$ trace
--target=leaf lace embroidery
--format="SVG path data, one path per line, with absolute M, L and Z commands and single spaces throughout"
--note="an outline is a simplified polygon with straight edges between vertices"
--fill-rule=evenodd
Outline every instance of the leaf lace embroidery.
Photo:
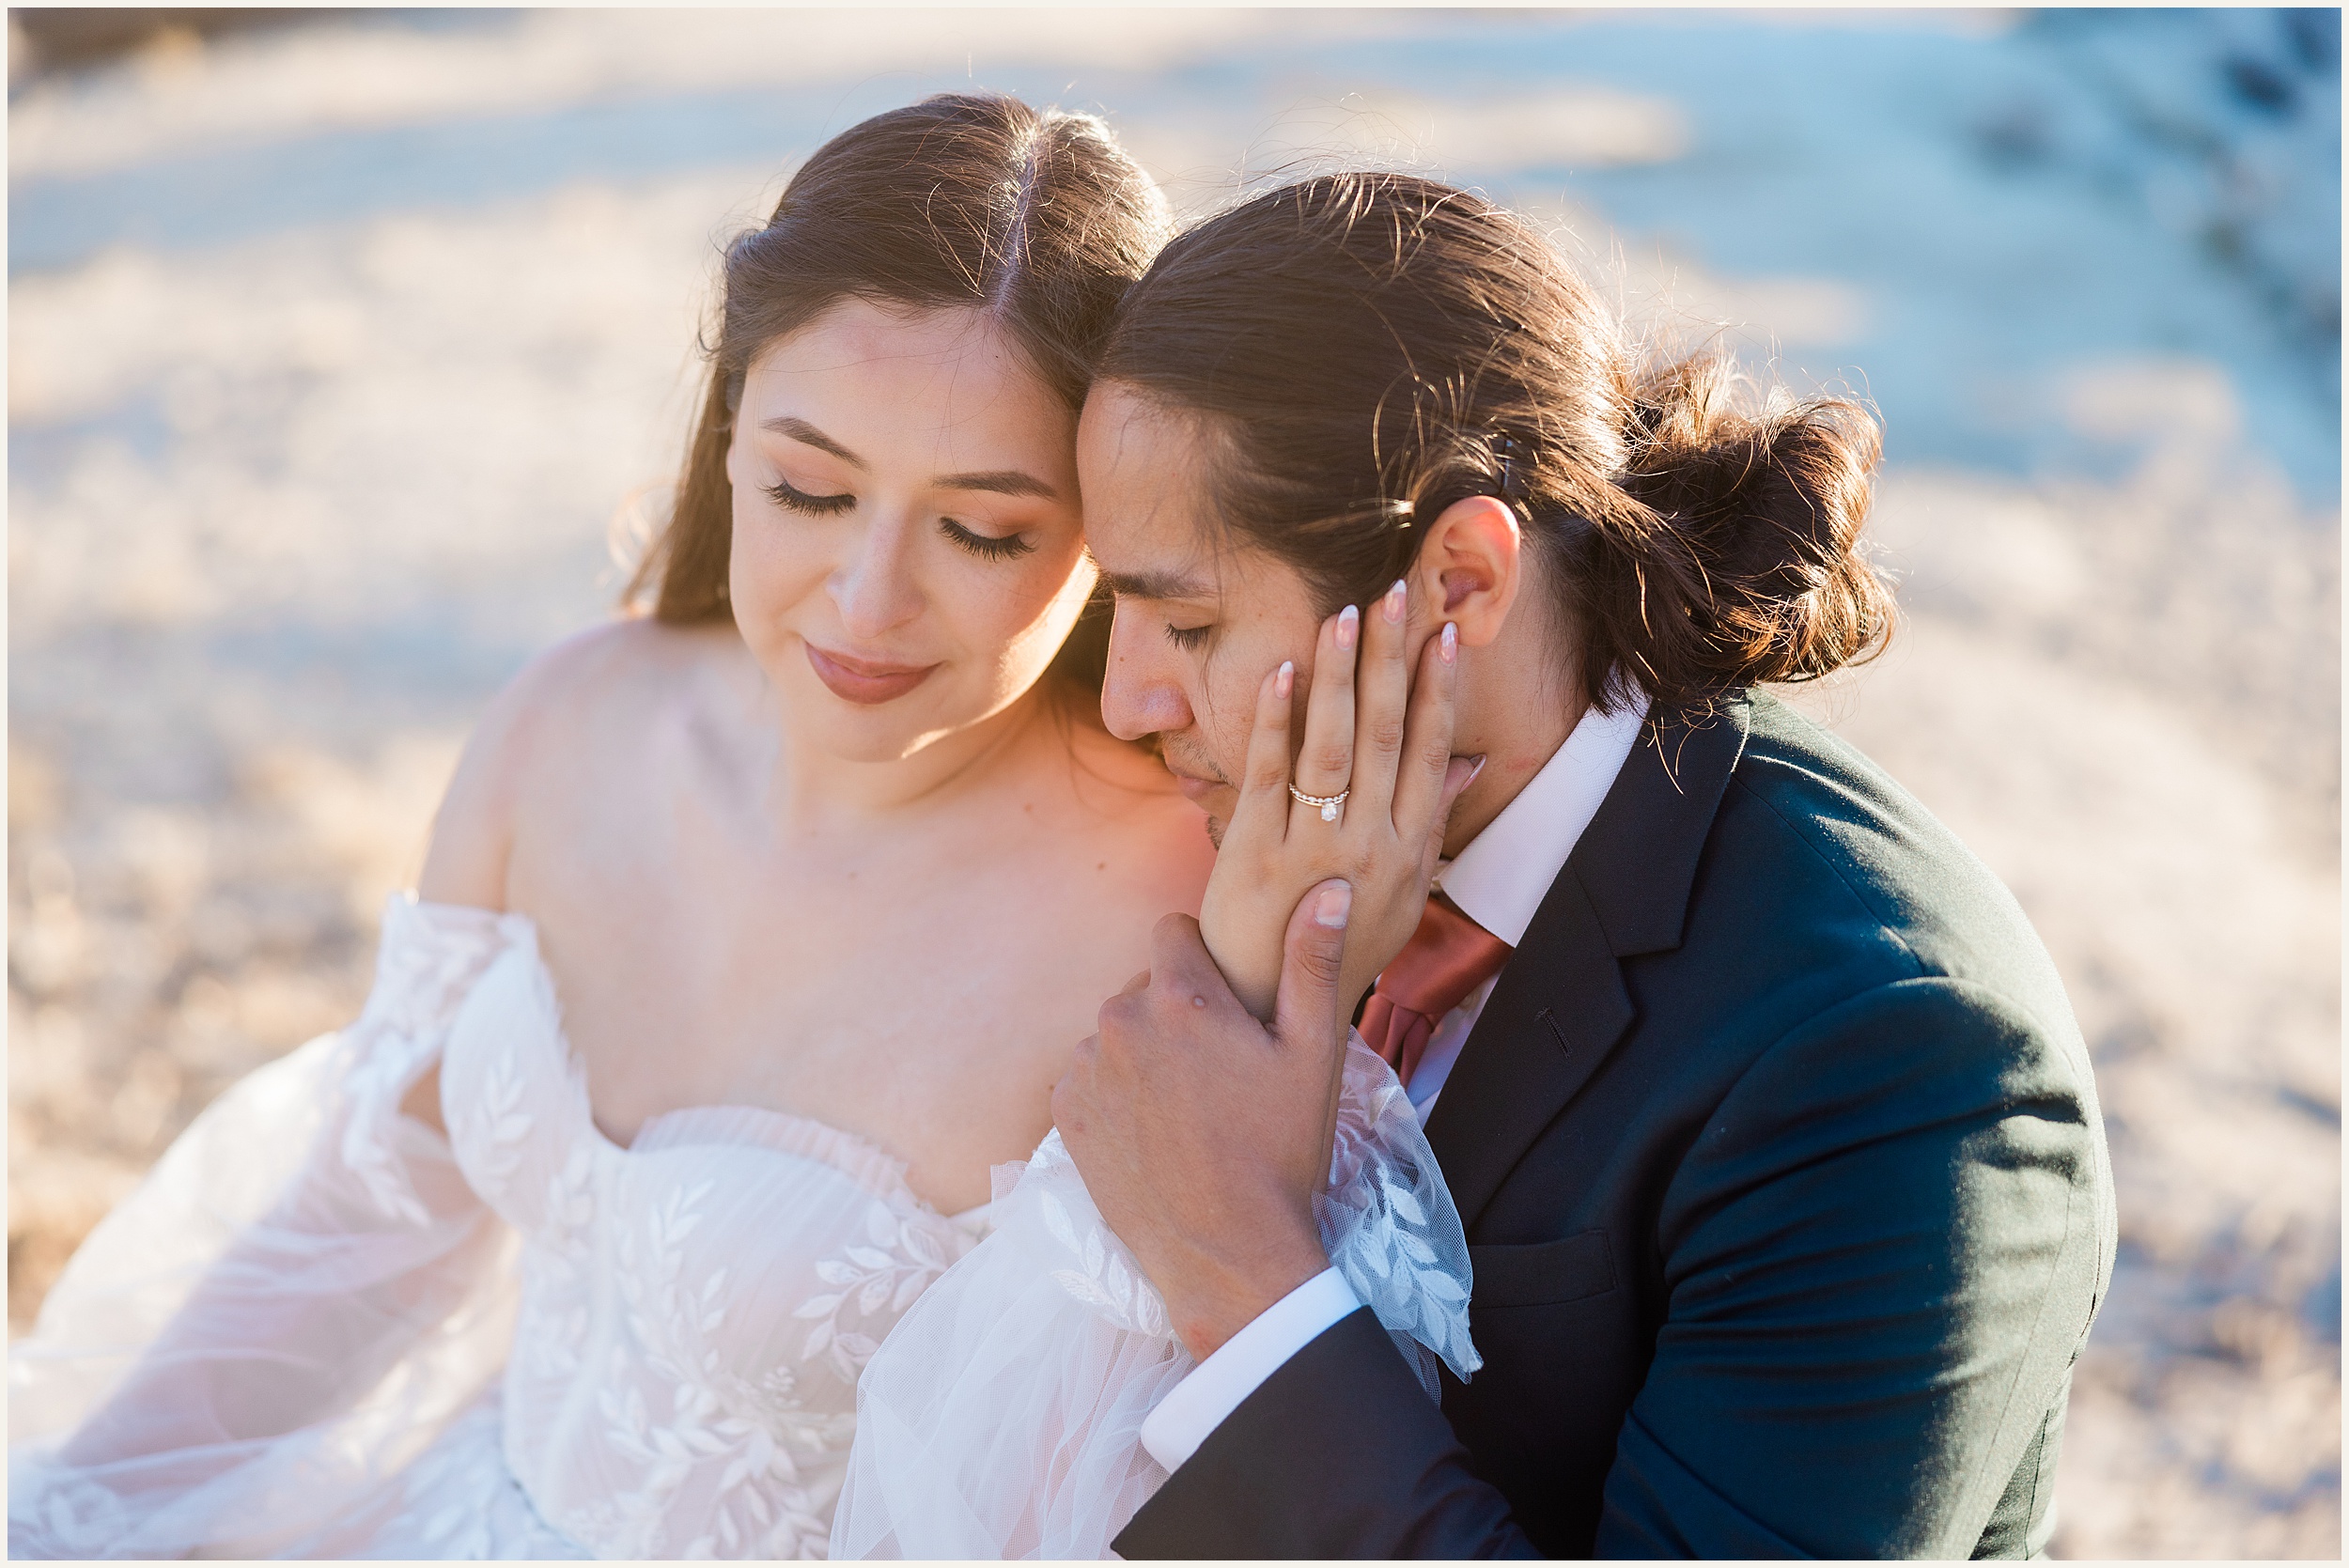
M 624 1352 L 614 1351 L 612 1383 L 598 1401 L 614 1448 L 644 1466 L 640 1485 L 575 1518 L 572 1528 L 614 1555 L 705 1557 L 755 1555 L 784 1558 L 820 1556 L 831 1529 L 820 1500 L 803 1482 L 798 1458 L 845 1447 L 853 1432 L 853 1415 L 808 1412 L 790 1367 L 777 1364 L 754 1381 L 727 1366 L 710 1341 L 728 1311 L 731 1270 L 719 1267 L 697 1281 L 687 1280 L 684 1246 L 704 1221 L 698 1208 L 715 1186 L 707 1180 L 673 1190 L 620 1235 L 617 1255 L 621 1297 L 643 1361 L 632 1366 Z M 688 1480 L 718 1467 L 705 1532 L 682 1544 L 666 1538 L 664 1528 Z M 669 1419 L 655 1423 L 641 1389 L 646 1370 L 657 1374 L 671 1392 Z
M 1464 1233 L 1405 1091 L 1388 1065 L 1356 1038 L 1349 1043 L 1328 1188 L 1315 1199 L 1316 1219 L 1332 1265 L 1390 1331 L 1416 1342 L 1465 1380 L 1483 1363 L 1470 1339 L 1468 1312 L 1470 1270 Z M 1423 1377 L 1433 1379 L 1433 1367 L 1422 1366 Z
M 1036 1184 L 1036 1205 L 1051 1236 L 1068 1252 L 1076 1266 L 1052 1270 L 1052 1280 L 1119 1329 L 1171 1342 L 1174 1337 L 1163 1299 L 1095 1208 L 1056 1128 L 1047 1135 L 1020 1179 Z
M 864 1322 L 885 1312 L 893 1322 L 952 1261 L 935 1234 L 920 1221 L 926 1217 L 902 1215 L 887 1203 L 875 1199 L 867 1208 L 865 1241 L 846 1245 L 838 1253 L 817 1264 L 815 1272 L 822 1283 L 838 1288 L 832 1293 L 813 1296 L 794 1310 L 794 1317 L 816 1320 L 801 1348 L 801 1359 L 825 1365 L 851 1385 L 878 1347 L 879 1339 L 863 1329 L 875 1325 Z M 857 1329 L 844 1326 L 851 1312 L 860 1321 Z
M 1469 1265 L 1463 1234 L 1407 1095 L 1392 1070 L 1357 1040 L 1349 1045 L 1328 1188 L 1315 1199 L 1317 1225 L 1331 1263 L 1385 1327 L 1439 1358 L 1464 1379 L 1482 1364 L 1468 1327 Z M 1121 1329 L 1159 1339 L 1174 1338 L 1163 1299 L 1099 1215 L 1056 1130 L 1047 1135 L 1018 1184 L 1034 1188 L 1034 1200 L 1050 1234 L 1068 1253 L 1072 1265 L 1052 1270 L 1052 1278 L 1068 1293 Z M 1443 1252 L 1432 1242 L 1446 1237 Z

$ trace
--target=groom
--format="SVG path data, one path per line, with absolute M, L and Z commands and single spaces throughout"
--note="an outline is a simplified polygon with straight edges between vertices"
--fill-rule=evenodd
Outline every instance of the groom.
M 2086 1051 L 2051 964 L 2013 898 L 1972 855 L 1869 761 L 1761 692 L 1733 692 L 1710 712 L 1595 713 L 1553 676 L 1569 658 L 1517 589 L 1528 568 L 1508 528 L 1455 531 L 1443 559 L 1421 562 L 1461 629 L 1456 753 L 1492 758 L 1452 818 L 1441 924 L 1388 968 L 1453 982 L 1370 1006 L 1384 1026 L 1414 1003 L 1430 1015 L 1405 1077 L 1471 1243 L 1477 1374 L 1431 1404 L 1377 1321 L 1327 1262 L 1298 1194 L 1325 1155 L 1328 1063 L 1358 999 L 1335 994 L 1351 891 L 1334 882 L 1308 893 L 1290 927 L 1278 1018 L 1268 1032 L 1234 1001 L 1187 919 L 1161 925 L 1149 981 L 1112 1001 L 1055 1096 L 1055 1119 L 1104 1214 L 1153 1276 L 1199 1365 L 1153 1414 L 1143 1440 L 1172 1476 L 1113 1544 L 1125 1557 L 2033 1556 L 2045 1549 L 2070 1373 L 2109 1277 L 2116 1232 L 2109 1172 Z M 1147 408 L 1097 390 L 1080 434 L 1090 544 L 1120 602 L 1103 710 L 1119 735 L 1152 736 L 1210 816 L 1228 815 L 1256 676 L 1283 656 L 1309 665 L 1316 617 L 1298 574 L 1259 552 L 1218 555 L 1211 519 Z M 1170 635 L 1208 621 L 1248 647 L 1244 691 Z

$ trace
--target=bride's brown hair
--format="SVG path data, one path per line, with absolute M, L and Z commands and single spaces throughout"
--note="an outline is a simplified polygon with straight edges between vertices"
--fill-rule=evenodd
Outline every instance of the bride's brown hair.
M 669 520 L 640 560 L 623 598 L 665 622 L 689 625 L 727 619 L 732 494 L 724 465 L 745 374 L 759 351 L 848 297 L 912 309 L 964 307 L 985 312 L 1073 412 L 1082 402 L 1095 357 L 1119 299 L 1143 272 L 1172 227 L 1162 194 L 1093 116 L 1034 108 L 1006 95 L 944 94 L 865 120 L 826 142 L 792 177 L 769 221 L 727 244 L 707 386 Z M 1099 685 L 1107 618 L 1090 609 L 1054 662 L 1054 672 Z
M 1859 545 L 1879 449 L 1877 424 L 1860 405 L 1836 398 L 1739 405 L 1734 365 L 1718 354 L 1651 365 L 1556 249 L 1522 221 L 1471 194 L 1419 178 L 1380 173 L 1324 177 L 1266 194 L 1180 236 L 1126 299 L 1095 374 L 1199 420 L 1215 442 L 1217 511 L 1239 537 L 1299 568 L 1329 611 L 1369 601 L 1414 560 L 1428 522 L 1463 497 L 1498 494 L 1515 507 L 1562 613 L 1586 696 L 1608 708 L 1629 696 L 1608 671 L 1641 688 L 1657 708 L 1694 706 L 1738 687 L 1813 678 L 1878 651 L 1892 624 L 1892 598 Z

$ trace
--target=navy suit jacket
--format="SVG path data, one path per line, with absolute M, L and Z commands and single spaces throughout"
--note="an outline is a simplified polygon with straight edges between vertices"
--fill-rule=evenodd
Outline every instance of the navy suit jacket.
M 1737 694 L 1702 717 L 1668 713 L 1647 729 L 1500 978 L 1426 1127 L 1471 1243 L 1471 1327 L 1485 1367 L 1432 1404 L 1366 1309 L 1324 1332 L 1251 1395 L 1140 1512 L 1113 1545 L 1127 1557 L 2031 1556 L 2044 1548 L 2070 1373 L 2109 1279 L 2117 1233 L 2109 1168 L 2087 1051 L 2050 959 L 2010 893 L 1954 837 L 1869 760 L 1766 695 Z

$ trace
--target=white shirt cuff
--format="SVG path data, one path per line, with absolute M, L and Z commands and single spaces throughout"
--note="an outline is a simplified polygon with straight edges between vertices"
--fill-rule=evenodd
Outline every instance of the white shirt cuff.
M 1171 1389 L 1143 1423 L 1139 1436 L 1143 1448 L 1169 1473 L 1188 1460 L 1208 1435 L 1277 1370 L 1318 1336 L 1362 1305 L 1335 1266 L 1306 1281 L 1249 1323 Z

